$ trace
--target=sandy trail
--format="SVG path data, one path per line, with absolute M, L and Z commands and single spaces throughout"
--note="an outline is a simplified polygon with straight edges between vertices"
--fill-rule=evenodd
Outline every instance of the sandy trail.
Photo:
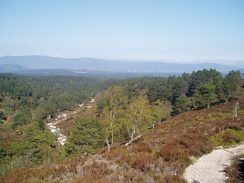
M 51 132 L 52 133 L 56 136 L 57 136 L 57 141 L 60 145 L 64 145 L 67 139 L 67 137 L 61 133 L 61 129 L 56 126 L 58 124 L 64 120 L 58 120 L 56 121 L 52 121 L 54 122 L 47 123 L 47 126 L 48 128 Z
M 183 176 L 187 181 L 189 183 L 224 183 L 227 177 L 226 177 L 224 172 L 223 171 L 225 166 L 229 165 L 230 164 L 233 157 L 240 154 L 244 153 L 244 144 L 240 145 L 236 147 L 227 149 L 218 149 L 214 150 L 209 154 L 204 155 L 200 158 L 194 164 L 189 166 L 185 171 Z
M 63 114 L 58 115 L 58 116 L 54 121 L 47 123 L 47 127 L 51 132 L 52 133 L 56 136 L 57 136 L 57 141 L 60 145 L 64 145 L 67 139 L 67 138 L 63 133 L 62 135 L 62 130 L 58 127 L 56 126 L 60 123 L 68 119 L 70 115 L 69 115 L 65 113 Z M 84 103 L 80 104 L 79 107 L 84 108 L 82 107 L 92 108 L 92 105 L 91 104 L 95 102 L 95 99 L 93 98 L 92 97 L 87 105 L 84 105 Z M 73 111 L 73 114 L 75 114 L 79 112 L 79 110 L 75 111 Z

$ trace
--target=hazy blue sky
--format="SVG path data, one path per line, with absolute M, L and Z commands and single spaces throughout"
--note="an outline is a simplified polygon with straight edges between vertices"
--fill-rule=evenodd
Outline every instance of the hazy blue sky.
M 244 60 L 244 0 L 85 0 L 0 0 L 0 55 L 44 55 L 66 57 L 89 57 L 121 59 L 153 59 L 164 60 L 225 59 Z

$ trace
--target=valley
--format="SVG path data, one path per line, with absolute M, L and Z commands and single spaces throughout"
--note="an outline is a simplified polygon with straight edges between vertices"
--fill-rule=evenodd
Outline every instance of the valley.
M 94 106 L 92 105 L 95 101 L 94 98 L 91 98 L 89 102 L 86 104 L 83 103 L 78 106 L 81 107 L 77 109 L 72 112 L 72 111 L 63 112 L 58 115 L 57 116 L 54 120 L 50 118 L 46 125 L 48 129 L 52 133 L 57 137 L 57 143 L 61 145 L 64 145 L 67 139 L 66 135 L 63 134 L 63 132 L 59 126 L 60 123 L 62 123 L 66 124 L 68 120 L 69 120 L 75 117 L 76 114 L 77 116 L 77 113 L 80 113 L 82 109 L 86 108 L 89 109 L 90 109 Z
M 33 180 L 43 182 L 134 182 L 183 182 L 183 173 L 191 161 L 190 157 L 199 157 L 206 153 L 210 153 L 213 148 L 210 138 L 220 134 L 225 135 L 227 132 L 231 134 L 231 138 L 227 140 L 223 139 L 224 144 L 240 142 L 241 134 L 243 137 L 244 104 L 244 100 L 240 98 L 240 120 L 236 120 L 231 117 L 231 110 L 234 103 L 222 104 L 212 107 L 208 110 L 191 111 L 180 114 L 158 125 L 154 128 L 144 133 L 142 137 L 128 147 L 125 146 L 125 142 L 114 143 L 111 147 L 110 153 L 105 149 L 100 149 L 95 154 L 87 156 L 81 156 L 75 159 L 60 164 L 50 165 L 22 170 L 19 169 L 4 177 L 5 182 L 30 182 Z M 214 150 L 214 152 L 220 152 L 228 154 L 235 149 L 223 150 Z M 243 148 L 236 149 L 242 152 Z M 193 167 L 194 172 L 198 170 Z M 25 179 L 22 174 L 27 175 Z
M 224 77 L 217 70 L 203 70 L 179 76 L 161 77 L 145 77 L 117 80 L 64 76 L 40 76 L 36 77 L 5 74 L 0 75 L 0 83 L 2 95 L 0 108 L 2 120 L 0 138 L 1 183 L 20 183 L 33 182 L 48 183 L 71 182 L 104 183 L 115 182 L 122 183 L 126 182 L 141 183 L 182 183 L 196 181 L 205 182 L 224 181 L 227 177 L 221 172 L 234 155 L 243 153 L 244 129 L 244 99 L 242 81 L 239 71 L 231 71 Z M 207 177 L 203 175 L 205 171 L 211 171 Z M 229 151 L 238 152 L 230 155 Z

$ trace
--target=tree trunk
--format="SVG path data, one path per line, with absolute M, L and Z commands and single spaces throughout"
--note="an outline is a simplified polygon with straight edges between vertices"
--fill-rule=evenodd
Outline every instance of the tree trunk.
M 133 139 L 135 134 L 136 136 L 136 128 L 134 126 L 132 134 L 133 132 L 132 137 Z
M 194 109 L 196 109 L 196 103 L 194 99 L 193 104 Z
M 113 143 L 114 139 L 113 141 L 114 136 L 113 129 L 113 112 L 111 109 L 110 114 L 110 121 L 111 135 L 111 144 L 113 144 Z
M 130 141 L 125 144 L 125 146 L 129 146 L 130 144 L 142 136 L 140 135 L 132 139 L 130 139 Z
M 235 118 L 239 117 L 238 116 L 239 102 L 237 101 L 233 107 L 232 114 L 233 117 Z
M 113 141 L 114 137 L 113 128 L 110 130 L 112 131 L 111 134 L 111 144 L 113 144 L 114 140 Z
M 108 152 L 110 152 L 110 145 L 108 139 L 106 137 L 106 141 Z

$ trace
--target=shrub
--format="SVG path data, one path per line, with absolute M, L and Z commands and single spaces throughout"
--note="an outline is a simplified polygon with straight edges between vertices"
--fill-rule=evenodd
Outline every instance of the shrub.
M 244 135 L 243 130 L 237 130 L 228 128 L 221 132 L 217 134 L 210 137 L 210 141 L 214 147 L 221 146 L 225 146 L 227 147 L 235 144 L 240 142 L 244 140 Z
M 139 169 L 144 172 L 149 171 L 151 167 L 153 163 L 154 165 L 154 160 L 155 160 L 151 154 L 145 153 L 139 153 L 139 154 L 134 157 L 133 156 L 133 161 L 131 166 L 136 169 Z
M 32 117 L 31 111 L 27 108 L 22 110 L 14 116 L 12 127 L 15 128 L 18 126 L 21 126 L 30 122 Z
M 158 156 L 164 159 L 164 161 L 169 162 L 171 162 L 179 160 L 183 160 L 189 161 L 188 154 L 189 154 L 189 150 L 185 147 L 182 145 L 178 144 L 174 142 L 166 144 L 157 152 L 157 154 Z
M 6 120 L 7 118 L 3 112 L 1 110 L 0 112 L 0 120 Z

